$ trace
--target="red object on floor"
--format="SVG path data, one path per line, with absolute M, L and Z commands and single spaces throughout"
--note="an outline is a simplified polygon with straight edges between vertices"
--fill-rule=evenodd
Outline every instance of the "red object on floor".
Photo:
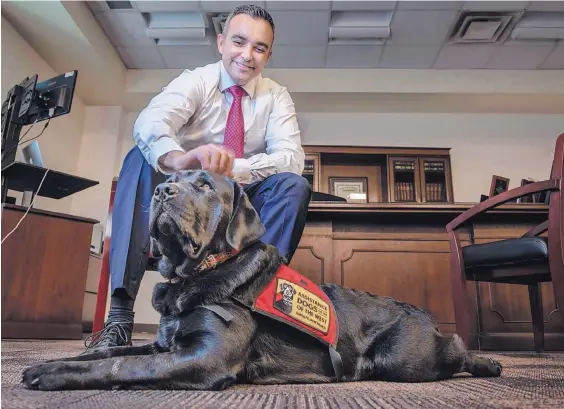
M 109 204 L 108 215 L 106 222 L 103 247 L 101 271 L 98 286 L 92 332 L 94 333 L 103 329 L 104 325 L 104 320 L 108 293 L 110 274 L 109 258 L 110 250 L 110 245 L 112 222 L 113 205 L 117 184 L 117 177 L 112 182 Z

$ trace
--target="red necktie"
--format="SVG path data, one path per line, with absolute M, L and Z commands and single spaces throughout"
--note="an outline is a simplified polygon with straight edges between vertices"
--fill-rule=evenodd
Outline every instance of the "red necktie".
M 235 85 L 227 89 L 233 95 L 233 101 L 228 116 L 224 136 L 224 146 L 233 150 L 236 158 L 244 158 L 244 121 L 241 102 L 243 97 L 246 93 L 244 89 L 237 85 Z

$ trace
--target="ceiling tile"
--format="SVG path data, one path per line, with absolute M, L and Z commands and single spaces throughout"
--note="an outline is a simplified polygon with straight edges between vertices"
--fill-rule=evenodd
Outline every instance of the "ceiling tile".
M 337 11 L 346 11 L 350 10 L 354 11 L 369 10 L 394 10 L 396 6 L 397 1 L 332 1 L 332 10 Z
M 96 18 L 102 27 L 112 44 L 116 46 L 125 46 L 154 45 L 154 41 L 147 37 L 147 25 L 145 20 L 141 14 L 135 11 L 119 11 L 121 12 L 109 11 L 111 12 L 95 13 Z
M 285 46 L 276 46 L 273 50 L 271 64 L 272 62 L 272 68 L 321 68 L 325 67 L 325 54 L 326 46 Z
M 327 48 L 327 68 L 376 68 L 378 65 L 379 59 L 383 49 L 383 46 L 368 45 L 329 45 Z
M 554 40 L 517 40 L 507 39 L 503 44 L 503 46 L 551 46 L 553 49 L 557 42 Z
M 159 46 L 160 52 L 165 62 L 167 68 L 172 69 L 192 69 L 219 61 L 221 57 L 217 51 L 213 48 L 208 46 Z
M 161 0 L 157 1 L 136 1 L 132 2 L 137 9 L 141 12 L 159 12 L 182 11 L 201 11 L 200 1 L 164 1 Z
M 380 63 L 380 68 L 431 68 L 441 47 L 439 46 L 393 46 L 387 45 L 384 50 Z
M 90 9 L 94 12 L 96 12 L 109 11 L 110 9 L 105 1 L 87 1 L 86 3 Z
M 528 5 L 527 10 L 534 11 L 564 11 L 564 1 L 531 1 L 529 7 Z
M 217 1 L 201 0 L 201 6 L 202 10 L 206 11 L 217 12 L 230 12 L 234 10 L 237 6 L 249 4 L 249 1 Z M 265 8 L 265 1 L 253 1 L 252 4 Z
M 397 9 L 402 10 L 458 10 L 462 7 L 463 1 L 399 1 Z
M 460 44 L 458 45 L 445 45 L 441 50 L 434 64 L 434 68 L 455 69 L 477 69 L 484 68 L 488 62 L 498 46 L 491 44 Z
M 268 11 L 279 10 L 331 10 L 331 1 L 272 1 L 266 0 L 266 8 Z
M 489 69 L 505 69 L 509 70 L 514 69 L 525 69 L 532 70 L 538 68 L 551 52 L 554 48 L 554 44 L 537 46 L 531 45 L 523 45 L 519 46 L 513 45 L 505 45 L 498 48 L 491 58 L 486 66 Z
M 167 68 L 156 45 L 151 46 L 135 46 L 123 47 L 117 46 L 116 49 L 125 65 L 129 69 L 162 69 Z
M 303 11 L 299 12 L 283 11 L 273 11 L 271 14 L 275 24 L 276 30 L 274 45 L 318 45 L 327 44 L 328 40 L 328 30 L 330 15 L 330 11 Z
M 558 45 L 540 67 L 542 69 L 557 69 L 564 70 L 564 41 L 560 41 Z
M 391 37 L 388 39 L 387 44 L 398 45 L 440 45 L 446 38 L 453 23 L 458 13 L 457 11 L 415 11 L 397 10 L 392 18 L 391 31 Z
M 463 4 L 463 10 L 478 11 L 523 11 L 530 1 L 468 1 Z

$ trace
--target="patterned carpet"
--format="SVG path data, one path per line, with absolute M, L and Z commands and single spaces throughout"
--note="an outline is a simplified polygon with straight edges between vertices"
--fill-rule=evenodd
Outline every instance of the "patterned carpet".
M 2 379 L 1 408 L 36 409 L 90 408 L 145 409 L 185 409 L 189 408 L 208 409 L 287 409 L 357 409 L 375 408 L 388 409 L 411 408 L 465 408 L 564 408 L 564 354 L 546 354 L 538 356 L 527 353 L 491 353 L 487 355 L 500 361 L 505 368 L 501 378 L 477 379 L 464 375 L 448 381 L 420 384 L 403 384 L 380 382 L 366 382 L 320 385 L 270 386 L 241 385 L 222 392 L 162 391 L 78 391 L 46 392 L 26 390 L 20 383 L 22 370 L 31 364 L 47 359 L 76 355 L 84 349 L 81 341 L 29 341 L 3 340 L 1 346 Z

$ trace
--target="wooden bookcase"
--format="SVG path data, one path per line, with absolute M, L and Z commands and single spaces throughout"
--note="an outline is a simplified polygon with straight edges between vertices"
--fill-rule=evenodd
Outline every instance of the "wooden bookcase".
M 387 202 L 410 203 L 454 203 L 450 162 L 450 148 L 440 148 L 343 147 L 335 146 L 304 146 L 306 156 L 303 176 L 310 182 L 313 191 L 344 196 L 343 192 L 348 188 L 350 192 L 358 191 L 365 194 L 367 203 Z M 336 183 L 341 187 L 345 186 L 345 190 L 335 189 Z M 348 197 L 349 202 L 354 202 Z
M 305 154 L 305 161 L 304 170 L 302 176 L 306 178 L 312 187 L 312 191 L 319 191 L 319 187 L 320 167 L 319 168 L 320 160 L 320 155 L 315 153 Z

